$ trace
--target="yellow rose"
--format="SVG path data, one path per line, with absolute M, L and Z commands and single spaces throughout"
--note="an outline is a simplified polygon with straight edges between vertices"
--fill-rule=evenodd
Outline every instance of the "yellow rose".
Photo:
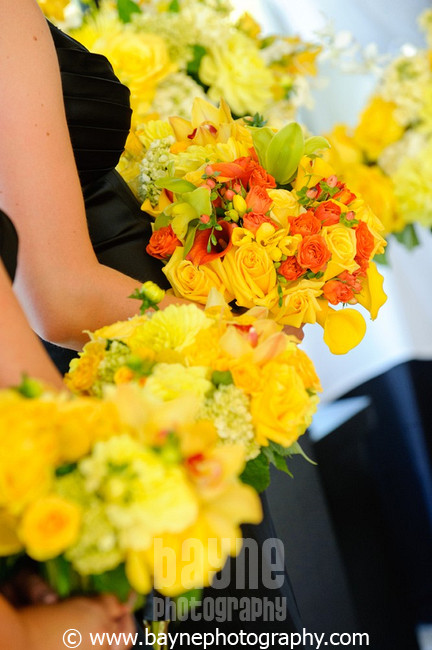
M 230 287 L 239 306 L 248 307 L 261 306 L 269 308 L 273 307 L 278 299 L 278 295 L 276 283 L 276 271 L 272 260 L 265 249 L 253 240 L 252 242 L 231 250 L 224 256 L 224 267 L 230 282 Z
M 395 118 L 396 103 L 386 101 L 378 96 L 374 96 L 366 108 L 362 113 L 359 123 L 354 132 L 354 140 L 365 153 L 369 161 L 375 161 L 386 147 L 400 139 L 404 132 L 404 128 L 399 124 Z
M 227 294 L 227 288 L 219 274 L 222 269 L 220 260 L 215 260 L 208 264 L 198 267 L 194 266 L 191 262 L 183 258 L 183 249 L 178 246 L 163 270 L 173 289 L 176 296 L 184 297 L 192 301 L 206 304 L 211 287 L 215 287 L 226 298 L 228 302 L 233 298 Z
M 294 367 L 286 364 L 273 361 L 266 365 L 263 371 L 263 391 L 251 398 L 251 412 L 256 432 L 256 437 L 258 444 L 267 446 L 271 440 L 285 447 L 292 445 L 305 430 L 310 422 L 317 403 L 317 398 L 312 398 L 308 393 L 301 378 Z
M 317 298 L 321 295 L 322 291 L 323 281 L 317 280 L 303 280 L 283 291 L 283 302 L 281 308 L 278 304 L 272 311 L 272 313 L 278 323 L 295 327 L 299 327 L 304 323 L 316 323 L 316 314 L 319 309 Z
M 22 519 L 19 534 L 28 554 L 35 560 L 44 561 L 55 557 L 67 550 L 78 539 L 81 521 L 81 512 L 79 507 L 75 504 L 55 495 L 51 495 L 40 499 L 31 504 L 26 510 Z
M 241 359 L 238 361 L 233 363 L 230 368 L 234 383 L 237 387 L 242 389 L 247 394 L 257 394 L 262 390 L 263 382 L 261 370 L 257 364 L 250 361 L 250 360 Z
M 332 255 L 324 275 L 324 279 L 327 280 L 339 274 L 344 270 L 348 270 L 351 273 L 360 267 L 354 259 L 356 255 L 356 239 L 355 230 L 343 225 L 335 224 L 335 225 L 324 227 L 322 233 L 326 244 Z
M 321 391 L 322 389 L 321 383 L 312 361 L 304 351 L 298 348 L 297 344 L 290 343 L 287 351 L 279 355 L 278 360 L 282 363 L 286 363 L 292 365 L 296 370 L 301 378 L 306 389 L 310 389 L 316 391 Z
M 304 209 L 296 199 L 294 193 L 290 191 L 279 189 L 268 189 L 267 192 L 273 203 L 270 216 L 284 228 L 288 228 L 288 216 L 298 216 Z

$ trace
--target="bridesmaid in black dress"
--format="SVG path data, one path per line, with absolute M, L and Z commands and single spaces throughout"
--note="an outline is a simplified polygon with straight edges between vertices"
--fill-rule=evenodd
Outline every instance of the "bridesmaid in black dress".
M 60 65 L 67 118 L 76 161 L 84 194 L 88 226 L 93 245 L 99 261 L 143 281 L 151 279 L 166 288 L 167 284 L 158 262 L 146 255 L 145 248 L 151 233 L 149 218 L 140 209 L 139 204 L 115 169 L 130 126 L 129 91 L 119 83 L 106 59 L 102 56 L 89 53 L 78 43 L 50 25 Z M 287 604 L 284 620 L 279 622 L 259 620 L 253 623 L 242 623 L 239 619 L 219 625 L 220 629 L 235 631 L 246 629 L 257 632 L 296 631 L 301 629 L 300 618 L 287 574 L 281 586 L 275 590 L 265 589 L 261 580 L 257 589 L 235 589 L 236 561 L 231 559 L 232 584 L 227 593 L 212 589 L 206 589 L 203 596 L 217 598 L 226 596 L 261 598 Z M 266 501 L 263 497 L 264 521 L 258 526 L 243 526 L 244 536 L 256 540 L 261 549 L 265 540 L 276 536 Z M 66 371 L 73 352 L 49 346 L 49 350 L 62 372 Z M 189 621 L 174 627 L 175 631 L 209 631 L 218 624 L 210 622 L 200 623 Z M 257 572 L 260 577 L 270 558 L 261 557 Z

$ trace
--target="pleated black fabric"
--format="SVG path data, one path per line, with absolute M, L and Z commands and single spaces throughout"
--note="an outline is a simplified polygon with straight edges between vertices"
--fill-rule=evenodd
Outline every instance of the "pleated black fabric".
M 0 258 L 2 261 L 11 280 L 13 280 L 15 274 L 17 261 L 18 239 L 16 231 L 12 223 L 5 213 L 0 210 Z
M 66 116 L 75 158 L 84 196 L 88 227 L 94 250 L 100 262 L 142 282 L 151 280 L 164 287 L 169 286 L 162 270 L 162 263 L 147 254 L 145 249 L 151 235 L 151 221 L 149 216 L 141 211 L 139 203 L 115 169 L 125 145 L 130 126 L 131 115 L 129 89 L 120 83 L 107 59 L 103 56 L 89 52 L 79 43 L 50 24 L 50 28 L 56 49 L 60 68 Z M 68 369 L 70 360 L 75 356 L 74 352 L 46 343 L 47 350 L 60 371 L 64 374 Z

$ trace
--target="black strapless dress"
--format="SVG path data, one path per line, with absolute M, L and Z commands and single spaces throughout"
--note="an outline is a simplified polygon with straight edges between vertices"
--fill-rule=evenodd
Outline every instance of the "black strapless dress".
M 18 243 L 18 239 L 16 231 L 12 223 L 5 213 L 0 210 L 0 258 L 3 263 L 10 278 L 13 280 L 15 274 L 17 262 Z
M 159 261 L 147 255 L 145 249 L 151 234 L 150 218 L 141 211 L 139 204 L 121 177 L 114 169 L 123 150 L 130 126 L 131 110 L 129 104 L 129 90 L 118 81 L 106 57 L 88 52 L 81 44 L 50 25 L 59 61 L 67 120 L 84 197 L 89 231 L 95 252 L 100 262 L 141 281 L 152 280 L 165 288 L 169 286 Z M 288 633 L 301 630 L 301 622 L 289 579 L 285 571 L 283 585 L 275 590 L 264 586 L 261 578 L 262 564 L 271 561 L 261 553 L 260 566 L 254 567 L 258 575 L 258 586 L 252 590 L 237 588 L 233 585 L 223 592 L 212 588 L 204 590 L 204 595 L 213 598 L 232 596 L 236 598 L 285 599 L 286 609 L 284 620 L 277 622 L 258 621 L 254 623 L 241 622 L 234 611 L 234 620 L 229 623 L 201 622 L 188 621 L 180 624 L 174 631 L 209 631 L 218 626 L 221 630 L 259 632 L 283 631 Z M 243 534 L 256 540 L 261 550 L 265 540 L 276 536 L 266 501 L 263 496 L 264 520 L 259 526 L 243 526 Z M 76 353 L 46 343 L 48 351 L 61 372 L 67 372 L 69 361 Z M 236 559 L 231 559 L 231 576 L 236 576 Z
M 130 129 L 131 112 L 128 88 L 120 83 L 107 59 L 101 55 L 91 53 L 76 41 L 49 23 L 59 62 L 67 121 L 85 202 L 87 221 L 92 244 L 100 262 L 142 282 L 150 279 L 165 288 L 169 286 L 159 261 L 149 256 L 145 249 L 151 235 L 150 217 L 141 211 L 139 203 L 115 169 L 123 150 Z M 47 350 L 61 372 L 65 373 L 75 352 L 45 342 Z

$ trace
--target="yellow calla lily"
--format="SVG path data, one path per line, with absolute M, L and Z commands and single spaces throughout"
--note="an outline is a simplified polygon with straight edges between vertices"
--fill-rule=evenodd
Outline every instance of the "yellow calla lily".
M 168 197 L 165 190 L 163 190 L 160 195 L 158 202 L 156 206 L 152 206 L 152 205 L 149 199 L 146 199 L 141 206 L 141 210 L 149 214 L 154 217 L 156 217 L 159 215 L 172 203 Z
M 370 312 L 372 320 L 376 318 L 379 310 L 388 298 L 383 289 L 384 278 L 379 272 L 375 263 L 371 262 L 368 268 L 365 280 L 364 280 L 361 292 L 356 295 L 358 302 Z
M 332 309 L 324 300 L 318 300 L 321 310 L 317 312 L 317 320 L 324 330 L 323 339 L 333 354 L 345 354 L 358 345 L 363 338 L 366 332 L 366 323 L 363 316 L 359 312 L 354 309 L 346 308 L 338 310 Z

